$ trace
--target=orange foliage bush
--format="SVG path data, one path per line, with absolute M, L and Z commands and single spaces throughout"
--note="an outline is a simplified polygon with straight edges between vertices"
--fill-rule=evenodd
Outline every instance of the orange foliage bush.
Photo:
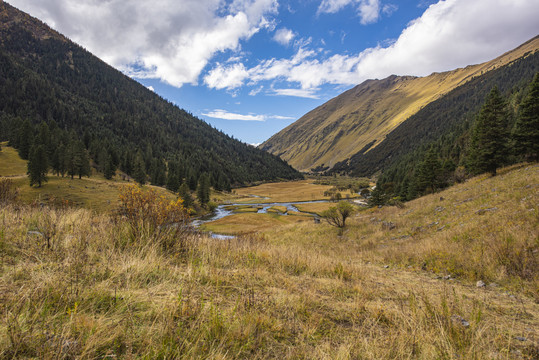
M 119 211 L 120 215 L 126 217 L 128 221 L 133 228 L 144 227 L 149 228 L 154 231 L 166 225 L 182 226 L 186 224 L 189 218 L 188 212 L 183 205 L 183 201 L 180 197 L 175 201 L 169 201 L 164 197 L 157 194 L 155 190 L 151 189 L 143 189 L 137 185 L 127 185 L 120 187 L 119 195 L 120 205 Z

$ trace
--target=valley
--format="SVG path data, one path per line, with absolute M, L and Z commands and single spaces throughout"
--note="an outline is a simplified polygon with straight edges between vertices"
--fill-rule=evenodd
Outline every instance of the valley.
M 104 61 L 50 27 L 53 10 L 42 21 L 0 0 L 0 359 L 445 359 L 539 359 L 539 35 L 506 52 L 491 60 L 425 76 L 394 75 L 348 87 L 371 61 L 395 50 L 427 19 L 447 32 L 461 28 L 436 18 L 449 9 L 456 19 L 468 2 L 442 1 L 407 9 L 422 16 L 408 23 L 397 40 L 374 40 L 354 57 L 346 32 L 332 32 L 322 40 L 282 27 L 278 2 L 173 3 L 159 2 L 145 8 L 135 2 L 118 18 L 116 11 L 97 38 L 104 41 L 125 18 L 130 21 L 121 33 L 123 65 L 113 56 Z M 397 24 L 399 6 L 376 2 L 342 2 L 288 4 L 288 16 L 293 17 L 299 5 L 314 11 L 310 21 L 324 27 L 321 18 L 348 6 L 359 6 L 350 19 L 363 30 Z M 72 22 L 74 8 L 98 21 L 113 2 L 99 2 L 99 17 L 72 1 L 58 21 Z M 131 31 L 139 10 L 149 22 L 155 9 L 164 6 L 167 10 L 134 39 Z M 223 131 L 232 123 L 240 133 L 263 128 L 266 142 L 245 141 Z M 283 129 L 279 124 L 293 120 L 293 107 L 316 103 L 317 107 Z M 501 41 L 486 42 L 488 33 L 478 41 L 485 53 Z M 322 48 L 338 38 L 345 54 Z M 319 106 L 317 100 L 348 88 L 345 92 Z M 192 110 L 180 109 L 178 99 L 192 104 Z M 364 18 L 367 4 L 378 18 Z M 507 10 L 523 2 L 498 3 Z M 136 42 L 136 55 L 123 52 Z M 93 26 L 85 21 L 81 37 Z M 246 46 L 249 41 L 260 41 L 254 49 Z M 502 22 L 497 36 L 507 35 Z M 177 33 L 171 40 L 164 34 L 169 30 Z M 258 57 L 262 48 L 271 58 Z M 118 50 L 103 43 L 100 49 Z M 485 60 L 483 53 L 469 58 Z

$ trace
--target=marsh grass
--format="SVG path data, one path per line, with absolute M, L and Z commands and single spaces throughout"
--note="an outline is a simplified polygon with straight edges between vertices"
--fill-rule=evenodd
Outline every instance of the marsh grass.
M 192 233 L 169 233 L 171 247 L 163 247 L 152 232 L 140 232 L 134 238 L 128 223 L 82 209 L 59 209 L 9 205 L 0 208 L 0 358 L 79 359 L 112 358 L 240 359 L 535 359 L 538 353 L 539 306 L 531 294 L 537 283 L 537 268 L 530 267 L 529 251 L 519 252 L 501 242 L 511 236 L 510 244 L 530 246 L 533 255 L 537 238 L 537 166 L 517 169 L 493 178 L 478 178 L 437 195 L 416 200 L 403 209 L 385 208 L 359 212 L 340 238 L 329 224 L 293 223 L 270 227 L 263 233 L 223 241 Z M 460 272 L 451 273 L 455 281 L 438 278 L 453 261 Z M 51 223 L 55 224 L 48 247 L 42 233 Z M 484 282 L 495 281 L 499 285 L 476 288 L 475 281 L 482 275 Z M 380 221 L 392 221 L 397 227 L 388 231 Z M 498 207 L 478 215 L 476 210 Z M 526 259 L 512 265 L 513 257 Z

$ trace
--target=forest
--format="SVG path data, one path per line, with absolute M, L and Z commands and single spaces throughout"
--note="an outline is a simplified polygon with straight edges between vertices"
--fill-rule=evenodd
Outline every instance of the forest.
M 110 174 L 118 169 L 142 183 L 147 182 L 157 185 L 169 184 L 175 190 L 184 182 L 194 190 L 202 174 L 207 174 L 212 187 L 225 190 L 231 187 L 261 181 L 302 178 L 301 174 L 277 157 L 234 139 L 169 102 L 106 64 L 79 46 L 57 34 L 37 19 L 29 18 L 3 3 L 9 14 L 0 24 L 0 99 L 0 141 L 9 141 L 26 160 L 32 147 L 41 134 L 46 137 L 44 147 L 48 163 L 55 173 L 75 174 L 75 169 L 70 171 L 58 160 L 68 152 L 83 151 L 92 165 L 101 172 Z

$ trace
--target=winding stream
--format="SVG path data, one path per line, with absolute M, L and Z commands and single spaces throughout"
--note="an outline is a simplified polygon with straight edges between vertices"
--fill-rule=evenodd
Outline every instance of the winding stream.
M 314 217 L 319 216 L 314 213 L 299 211 L 295 205 L 301 204 L 318 203 L 328 203 L 331 201 L 325 200 L 314 200 L 310 201 L 284 202 L 262 203 L 232 203 L 219 205 L 214 212 L 192 222 L 192 226 L 198 227 L 203 224 L 221 219 L 240 212 L 234 212 L 234 207 L 249 208 L 256 208 L 258 209 L 257 213 L 263 214 L 267 213 L 269 209 L 275 206 L 279 206 L 286 207 L 286 212 L 278 214 L 283 216 L 287 216 L 289 212 L 297 212 L 303 214 L 310 215 Z M 214 233 L 210 233 L 213 238 L 226 239 L 234 238 L 234 236 Z

